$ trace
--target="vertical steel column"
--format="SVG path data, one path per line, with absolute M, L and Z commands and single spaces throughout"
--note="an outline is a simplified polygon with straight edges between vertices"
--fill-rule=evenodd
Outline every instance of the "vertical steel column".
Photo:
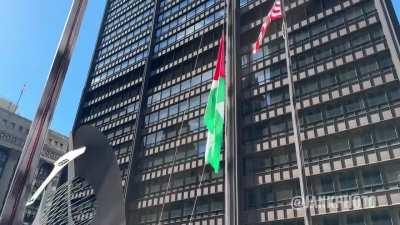
M 282 13 L 283 17 L 283 29 L 282 29 L 285 45 L 286 63 L 287 67 L 288 81 L 289 93 L 292 124 L 294 135 L 294 140 L 298 171 L 299 173 L 299 179 L 301 195 L 303 207 L 304 215 L 304 225 L 312 225 L 312 220 L 310 210 L 307 204 L 306 197 L 307 199 L 307 186 L 305 173 L 304 160 L 304 156 L 303 152 L 300 131 L 301 133 L 298 113 L 296 107 L 295 94 L 295 90 L 294 83 L 291 71 L 291 63 L 290 48 L 287 27 L 287 19 L 285 9 L 285 0 L 281 0 Z
M 79 31 L 80 27 L 87 4 L 87 0 L 74 0 L 54 59 L 52 65 L 41 101 L 34 119 L 31 126 L 18 163 L 15 174 L 10 187 L 0 219 L 0 225 L 21 225 L 23 221 L 23 217 L 25 212 L 25 205 L 32 188 L 32 183 L 40 158 L 40 154 L 43 148 L 46 138 L 49 125 L 51 121 L 58 98 L 62 87 Z
M 225 134 L 225 212 L 225 225 L 239 225 L 239 195 L 238 180 L 239 176 L 238 171 L 238 141 L 237 136 L 238 132 L 237 113 L 237 107 L 238 103 L 237 98 L 237 58 L 238 22 L 239 17 L 237 11 L 240 6 L 238 0 L 228 0 L 226 3 L 227 10 L 226 17 L 226 35 L 227 57 L 225 67 L 226 65 L 226 81 L 227 85 L 226 92 L 227 99 L 226 104 L 226 111 L 225 115 L 226 119 Z
M 79 101 L 78 107 L 73 125 L 72 129 L 72 133 L 76 130 L 81 126 L 83 125 L 80 120 L 82 119 L 84 109 L 85 99 L 86 94 L 90 92 L 92 78 L 91 74 L 95 71 L 96 63 L 96 58 L 98 57 L 99 53 L 99 49 L 101 45 L 103 37 L 103 33 L 105 28 L 107 17 L 107 13 L 110 7 L 111 3 L 112 2 L 107 0 L 104 9 L 102 13 L 102 17 L 100 26 L 95 44 L 95 47 L 92 54 L 90 64 L 87 75 L 83 90 L 81 93 Z
M 381 22 L 382 29 L 385 36 L 391 57 L 394 63 L 394 66 L 396 70 L 398 78 L 400 79 L 400 44 L 398 35 L 399 27 L 395 13 L 393 10 L 393 6 L 390 0 L 375 0 L 375 6 L 377 10 L 379 18 Z
M 130 219 L 129 211 L 131 208 L 129 205 L 135 196 L 135 191 L 127 191 L 134 186 L 135 167 L 139 165 L 134 157 L 134 153 L 140 148 L 141 128 L 144 123 L 145 112 L 147 100 L 146 95 L 148 89 L 148 85 L 149 79 L 151 75 L 151 66 L 153 55 L 153 51 L 155 44 L 155 35 L 156 23 L 160 4 L 160 0 L 154 0 L 154 9 L 151 28 L 151 36 L 148 51 L 148 55 L 147 60 L 144 67 L 143 76 L 142 86 L 140 91 L 139 100 L 139 107 L 138 111 L 134 130 L 134 134 L 132 146 L 133 146 L 132 155 L 129 163 L 128 172 L 128 179 L 126 183 L 125 192 L 126 214 L 127 221 L 128 225 L 132 219 Z

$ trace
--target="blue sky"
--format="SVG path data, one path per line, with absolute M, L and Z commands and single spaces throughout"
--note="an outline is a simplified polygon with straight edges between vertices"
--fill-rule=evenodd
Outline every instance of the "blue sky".
M 36 111 L 46 79 L 72 0 L 14 0 L 10 1 L 2 1 L 0 9 L 0 27 L 2 31 L 0 35 L 0 96 L 16 101 L 22 86 L 26 84 L 27 88 L 20 105 L 19 112 L 22 116 L 32 119 Z M 53 120 L 51 127 L 67 136 L 71 130 L 84 83 L 86 79 L 105 4 L 106 0 L 89 0 L 89 4 L 77 43 Z M 400 0 L 393 0 L 397 13 L 400 13 Z
M 0 26 L 1 30 L 0 39 L 0 96 L 14 101 L 18 99 L 20 90 L 26 82 L 27 88 L 22 98 L 18 112 L 23 116 L 32 119 L 35 114 L 54 55 L 72 0 L 13 0 L 11 1 L 1 1 L 0 14 Z M 56 110 L 51 127 L 64 134 L 69 134 L 74 120 L 81 93 L 86 79 L 102 16 L 106 0 L 89 0 L 88 6 L 82 27 L 58 104 Z

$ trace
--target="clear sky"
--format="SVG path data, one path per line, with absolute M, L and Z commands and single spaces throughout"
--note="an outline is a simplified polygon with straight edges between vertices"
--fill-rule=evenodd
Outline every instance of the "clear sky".
M 19 112 L 22 116 L 32 119 L 36 111 L 46 79 L 72 0 L 5 0 L 1 2 L 0 12 L 0 96 L 17 101 L 21 87 L 26 84 L 27 88 L 20 105 Z M 51 126 L 55 130 L 67 135 L 71 130 L 84 83 L 86 79 L 105 4 L 106 0 L 90 0 L 80 34 L 64 85 Z M 400 0 L 393 0 L 397 13 L 400 13 Z

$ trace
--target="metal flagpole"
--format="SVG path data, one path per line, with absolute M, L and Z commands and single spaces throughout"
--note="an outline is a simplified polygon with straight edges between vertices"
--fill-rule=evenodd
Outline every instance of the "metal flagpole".
M 236 62 L 237 56 L 237 47 L 236 49 L 238 19 L 237 10 L 239 6 L 238 0 L 227 0 L 226 5 L 227 10 L 226 17 L 226 47 L 227 54 L 225 67 L 226 75 L 226 111 L 225 115 L 226 119 L 225 134 L 225 216 L 225 224 L 230 225 L 239 225 L 240 221 L 239 217 L 238 186 L 238 168 L 237 159 L 238 155 L 237 126 L 237 70 L 238 63 Z
M 24 93 L 26 88 L 26 84 L 24 84 L 22 90 L 21 88 L 20 94 L 15 107 L 15 112 L 17 112 L 20 102 Z
M 21 225 L 22 223 L 25 210 L 25 204 L 31 191 L 33 179 L 38 166 L 41 152 L 46 138 L 49 125 L 53 115 L 54 111 L 65 77 L 67 71 L 74 46 L 77 38 L 84 13 L 87 4 L 87 0 L 74 0 L 60 41 L 58 46 L 41 100 L 41 101 L 31 126 L 18 163 L 4 206 L 0 219 L 0 225 Z
M 303 207 L 304 215 L 304 225 L 312 225 L 312 221 L 311 214 L 310 210 L 306 203 L 307 193 L 307 186 L 305 172 L 304 161 L 304 157 L 301 140 L 300 130 L 300 126 L 298 114 L 296 107 L 295 100 L 295 91 L 293 79 L 291 71 L 291 58 L 290 54 L 289 41 L 287 27 L 287 21 L 285 9 L 285 0 L 281 0 L 282 13 L 283 21 L 283 27 L 282 31 L 285 44 L 285 49 L 287 69 L 288 79 L 289 93 L 291 113 L 292 120 L 292 124 L 294 135 L 294 140 L 298 171 L 299 173 L 299 179 L 301 195 Z

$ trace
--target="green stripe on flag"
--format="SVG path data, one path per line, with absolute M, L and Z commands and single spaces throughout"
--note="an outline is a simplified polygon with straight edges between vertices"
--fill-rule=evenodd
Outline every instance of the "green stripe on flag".
M 204 118 L 205 124 L 208 130 L 206 150 L 205 155 L 205 159 L 206 163 L 210 164 L 214 170 L 215 173 L 218 173 L 220 168 L 220 158 L 223 138 L 224 130 L 224 116 L 225 94 L 225 82 L 224 78 L 220 76 L 218 81 L 214 80 L 213 81 L 208 100 Z

